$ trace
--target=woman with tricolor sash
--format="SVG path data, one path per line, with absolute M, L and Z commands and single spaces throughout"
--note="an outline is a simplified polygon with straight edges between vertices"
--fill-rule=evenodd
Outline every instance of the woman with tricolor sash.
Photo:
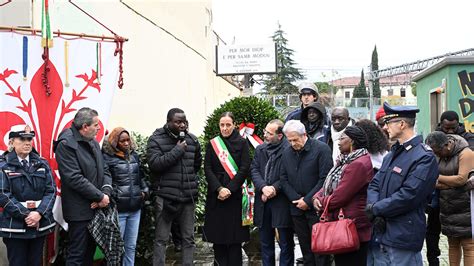
M 242 138 L 235 128 L 235 120 L 232 112 L 224 112 L 219 121 L 220 135 L 212 139 L 206 148 L 206 153 L 204 166 L 208 189 L 205 210 L 205 220 L 203 237 L 204 241 L 213 243 L 215 261 L 215 265 L 225 266 L 226 265 L 242 265 L 241 243 L 249 240 L 249 227 L 243 225 L 243 213 L 246 206 L 242 202 L 242 186 L 245 180 L 249 175 L 250 164 L 249 147 L 246 140 Z

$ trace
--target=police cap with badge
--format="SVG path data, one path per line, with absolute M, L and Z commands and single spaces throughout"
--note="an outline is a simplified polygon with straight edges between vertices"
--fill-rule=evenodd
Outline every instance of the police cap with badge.
M 385 115 L 383 118 L 385 123 L 386 123 L 392 119 L 397 118 L 416 118 L 416 114 L 417 112 L 418 114 L 419 110 L 416 106 L 391 106 L 386 102 L 384 102 L 383 106 L 384 112 L 385 110 Z
M 26 139 L 30 139 L 30 140 L 35 137 L 35 132 L 30 130 L 32 129 L 27 125 L 16 125 L 11 128 L 11 130 L 9 134 L 9 139 L 16 138 Z

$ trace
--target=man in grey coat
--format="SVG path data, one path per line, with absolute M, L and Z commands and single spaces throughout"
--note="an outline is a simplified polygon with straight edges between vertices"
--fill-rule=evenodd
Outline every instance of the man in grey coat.
M 66 260 L 66 265 L 92 265 L 96 244 L 88 230 L 87 226 L 94 216 L 96 208 L 103 208 L 108 206 L 109 202 L 109 198 L 112 192 L 111 177 L 107 167 L 104 162 L 99 144 L 95 139 L 97 134 L 100 129 L 99 120 L 97 111 L 90 108 L 84 107 L 79 110 L 75 116 L 71 127 L 65 130 L 59 135 L 58 139 L 54 144 L 54 149 L 61 179 L 62 201 L 62 208 L 64 217 L 68 225 L 68 233 L 69 237 L 68 248 L 68 254 Z

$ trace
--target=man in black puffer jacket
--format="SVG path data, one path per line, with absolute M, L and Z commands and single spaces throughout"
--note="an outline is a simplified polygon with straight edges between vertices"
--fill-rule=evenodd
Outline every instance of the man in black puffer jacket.
M 188 124 L 184 111 L 176 107 L 168 111 L 167 122 L 163 128 L 157 129 L 149 139 L 147 147 L 147 158 L 153 184 L 152 188 L 156 198 L 156 230 L 154 246 L 153 265 L 165 265 L 166 246 L 169 236 L 172 222 L 176 219 L 179 225 L 182 236 L 182 265 L 193 265 L 194 241 L 194 213 L 198 192 L 198 180 L 197 173 L 201 166 L 202 158 L 199 142 L 195 136 L 187 132 Z

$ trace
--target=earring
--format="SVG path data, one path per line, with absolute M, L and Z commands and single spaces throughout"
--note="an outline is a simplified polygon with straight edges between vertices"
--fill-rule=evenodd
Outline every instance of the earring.
M 353 150 L 353 146 L 351 144 L 350 148 L 350 152 L 354 151 Z

